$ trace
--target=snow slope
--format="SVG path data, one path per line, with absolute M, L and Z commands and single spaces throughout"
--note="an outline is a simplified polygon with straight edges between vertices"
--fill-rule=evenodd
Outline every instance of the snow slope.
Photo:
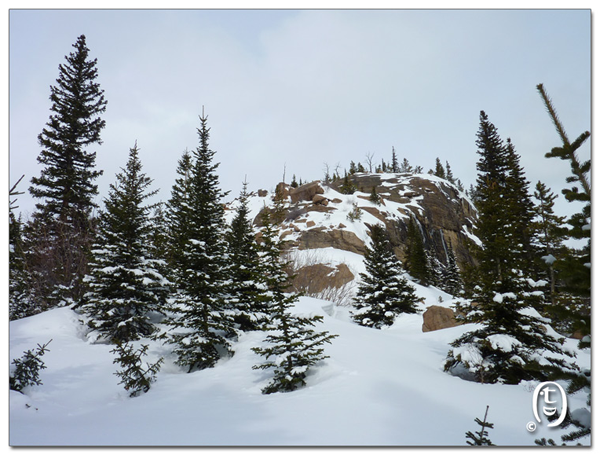
M 560 441 L 560 431 L 539 426 L 534 434 L 526 431 L 526 424 L 534 419 L 531 404 L 534 384 L 506 385 L 484 385 L 463 380 L 444 373 L 442 367 L 450 342 L 470 327 L 465 326 L 428 333 L 421 333 L 422 315 L 403 315 L 387 330 L 366 329 L 351 322 L 347 308 L 332 306 L 329 302 L 302 297 L 295 308 L 298 313 L 323 315 L 322 329 L 339 335 L 325 350 L 330 357 L 312 370 L 306 387 L 291 393 L 262 395 L 260 390 L 269 382 L 270 372 L 251 369 L 262 360 L 250 349 L 261 344 L 265 333 L 245 333 L 235 346 L 236 354 L 231 358 L 220 361 L 215 368 L 187 374 L 174 365 L 167 345 L 151 341 L 147 362 L 153 362 L 164 355 L 165 362 L 152 389 L 140 397 L 130 399 L 114 374 L 116 370 L 110 345 L 90 344 L 77 314 L 68 308 L 61 308 L 10 323 L 10 359 L 18 358 L 26 350 L 53 339 L 44 358 L 47 368 L 41 371 L 42 385 L 25 389 L 25 394 L 10 391 L 10 445 L 15 446 L 57 445 L 180 446 L 298 446 L 465 446 L 465 432 L 480 430 L 472 419 L 483 418 L 486 405 L 490 406 L 488 420 L 495 424 L 488 437 L 499 446 L 534 446 L 534 439 L 544 437 Z M 439 303 L 440 296 L 447 306 L 449 296 L 433 288 L 418 287 L 417 292 L 426 299 L 423 307 Z M 570 398 L 569 407 L 576 409 L 585 405 L 585 393 Z M 581 366 L 589 366 L 590 356 L 582 352 L 577 360 Z M 569 339 L 568 344 L 574 348 L 576 343 Z

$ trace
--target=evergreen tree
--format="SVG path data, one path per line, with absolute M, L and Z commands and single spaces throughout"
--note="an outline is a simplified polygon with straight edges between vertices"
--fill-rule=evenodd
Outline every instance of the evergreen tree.
M 148 345 L 142 344 L 140 348 L 136 352 L 131 344 L 127 343 L 125 345 L 118 343 L 116 348 L 110 352 L 119 355 L 112 363 L 119 363 L 123 370 L 116 371 L 115 375 L 122 379 L 118 384 L 123 384 L 126 391 L 130 392 L 130 397 L 135 397 L 140 395 L 149 391 L 152 383 L 156 382 L 156 377 L 164 360 L 162 357 L 155 363 L 151 365 L 147 363 L 145 370 L 142 366 L 142 357 L 147 355 Z
M 591 348 L 591 204 L 591 185 L 589 179 L 589 173 L 591 169 L 591 160 L 587 160 L 581 163 L 577 155 L 577 151 L 591 135 L 589 131 L 580 134 L 574 142 L 570 141 L 543 84 L 539 84 L 537 88 L 559 136 L 563 146 L 554 148 L 544 156 L 548 158 L 556 157 L 569 162 L 571 169 L 571 175 L 566 179 L 567 183 L 579 185 L 563 189 L 562 193 L 569 202 L 579 201 L 584 204 L 582 209 L 568 220 L 570 227 L 568 234 L 571 238 L 585 241 L 584 247 L 580 249 L 573 249 L 570 254 L 562 256 L 556 264 L 556 269 L 560 276 L 564 292 L 569 294 L 567 298 L 562 299 L 561 304 L 567 306 L 575 317 L 570 318 L 573 322 L 573 328 L 577 330 L 582 337 L 579 344 L 580 349 Z M 588 370 L 571 376 L 567 392 L 571 394 L 586 389 L 588 393 L 587 407 L 591 406 L 591 372 Z M 591 434 L 591 428 L 578 425 L 573 422 L 579 428 L 568 435 L 563 436 L 563 441 L 574 441 Z
M 414 174 L 423 174 L 424 172 L 424 171 L 423 167 L 418 165 L 418 166 L 415 167 L 413 171 Z
M 511 140 L 507 138 L 506 147 L 506 153 L 508 169 L 506 180 L 506 187 L 503 193 L 503 211 L 507 217 L 507 225 L 512 228 L 508 232 L 512 231 L 510 243 L 514 249 L 513 266 L 531 275 L 533 271 L 531 265 L 534 261 L 534 254 L 531 243 L 533 232 L 534 205 L 529 190 L 529 183 L 526 178 L 523 169 L 519 163 L 520 158 L 516 152 Z
M 235 215 L 226 233 L 226 238 L 228 246 L 230 265 L 229 277 L 231 282 L 231 288 L 229 293 L 228 306 L 234 314 L 234 320 L 238 328 L 243 331 L 257 330 L 264 324 L 268 316 L 265 301 L 263 281 L 264 281 L 259 253 L 259 247 L 256 241 L 252 225 L 249 216 L 247 184 L 244 181 Z
M 481 430 L 475 433 L 475 434 L 470 431 L 466 432 L 467 444 L 473 446 L 494 446 L 491 441 L 488 437 L 488 433 L 487 429 L 494 429 L 494 424 L 487 421 L 487 417 L 489 406 L 486 406 L 486 410 L 483 421 L 478 418 L 474 419 L 476 423 L 481 426 Z
M 349 178 L 348 174 L 345 172 L 344 176 L 343 183 L 340 188 L 340 192 L 343 194 L 348 194 L 348 195 L 352 194 L 357 191 L 357 187 L 356 186 Z
M 282 182 L 276 186 L 274 195 L 273 199 L 274 203 L 273 214 L 273 221 L 276 225 L 282 223 L 285 219 L 287 213 L 286 206 L 286 198 L 283 191 L 284 184 Z
M 291 184 L 290 185 L 291 188 L 297 188 L 299 185 L 296 179 L 296 177 L 294 173 Z
M 350 175 L 354 175 L 357 171 L 356 163 L 354 161 L 350 161 L 349 173 Z
M 454 296 L 460 295 L 463 289 L 462 279 L 460 273 L 451 244 L 447 251 L 447 263 L 443 269 L 441 275 L 441 288 L 446 292 Z
M 405 266 L 411 276 L 424 286 L 429 286 L 432 282 L 432 272 L 430 268 L 427 252 L 426 252 L 422 233 L 419 222 L 413 216 L 407 226 L 407 240 L 406 259 Z
M 388 164 L 382 158 L 381 168 L 381 172 L 384 173 L 388 172 L 389 168 Z
M 252 349 L 257 354 L 265 357 L 267 361 L 262 364 L 253 366 L 253 369 L 274 369 L 274 376 L 271 382 L 262 390 L 264 394 L 293 391 L 305 385 L 306 372 L 318 362 L 328 357 L 324 353 L 323 343 L 329 343 L 338 335 L 332 335 L 327 332 L 316 332 L 310 327 L 315 327 L 318 322 L 322 322 L 322 316 L 303 317 L 291 314 L 290 309 L 298 299 L 298 295 L 285 293 L 290 283 L 284 265 L 280 260 L 281 244 L 276 238 L 276 234 L 270 219 L 269 211 L 264 210 L 263 217 L 262 245 L 260 254 L 265 287 L 269 291 L 267 300 L 270 316 L 269 322 L 265 327 L 270 333 L 265 340 L 270 346 L 264 347 L 256 347 Z
M 372 246 L 367 246 L 364 258 L 366 273 L 360 273 L 361 280 L 353 305 L 352 317 L 358 324 L 379 329 L 393 324 L 396 317 L 403 313 L 417 313 L 416 303 L 420 301 L 414 289 L 402 275 L 401 264 L 392 250 L 384 229 L 376 224 L 371 231 Z
M 381 205 L 382 201 L 382 200 L 378 193 L 377 192 L 376 187 L 374 186 L 371 191 L 370 195 L 369 200 L 377 205 Z
M 392 173 L 398 173 L 400 172 L 400 168 L 397 157 L 394 147 L 392 147 L 392 156 L 391 169 Z
M 587 160 L 582 163 L 577 156 L 577 152 L 590 136 L 590 132 L 586 131 L 580 135 L 574 142 L 570 141 L 543 84 L 539 84 L 537 88 L 554 125 L 562 141 L 562 146 L 554 148 L 546 154 L 547 159 L 556 157 L 569 162 L 571 169 L 571 175 L 566 179 L 567 183 L 579 185 L 563 189 L 562 193 L 569 202 L 577 201 L 584 204 L 582 209 L 568 220 L 570 227 L 568 234 L 570 238 L 586 241 L 585 246 L 580 249 L 573 249 L 572 253 L 560 259 L 555 265 L 563 283 L 563 289 L 571 295 L 574 305 L 578 307 L 578 319 L 580 323 L 578 329 L 584 340 L 580 347 L 590 347 L 591 319 L 590 303 L 591 291 L 591 186 L 589 179 L 589 173 L 591 169 L 591 160 Z
M 540 269 L 544 270 L 542 277 L 547 278 L 550 284 L 549 297 L 552 306 L 556 305 L 556 296 L 557 292 L 556 281 L 556 272 L 554 267 L 557 257 L 563 249 L 563 244 L 567 237 L 567 231 L 564 225 L 565 221 L 565 217 L 561 217 L 554 214 L 554 202 L 558 196 L 552 193 L 548 187 L 540 181 L 538 181 L 535 188 L 534 197 L 537 202 L 535 207 L 536 219 L 533 227 L 535 242 L 540 253 L 539 256 Z
M 362 163 L 359 162 L 357 166 L 357 173 L 364 173 L 366 172 L 365 168 Z
M 186 246 L 191 234 L 189 231 L 194 214 L 190 207 L 193 190 L 193 181 L 192 176 L 194 163 L 190 152 L 186 149 L 179 160 L 176 172 L 178 177 L 176 178 L 171 191 L 171 197 L 167 204 L 165 213 L 166 227 L 167 245 L 166 249 L 168 262 L 171 267 L 171 272 L 170 276 L 172 280 L 176 281 L 184 279 L 184 276 L 177 276 L 177 271 L 176 264 L 183 264 L 187 257 Z
M 30 191 L 31 196 L 42 200 L 36 207 L 32 221 L 27 227 L 29 260 L 33 277 L 38 282 L 33 286 L 39 307 L 43 309 L 57 305 L 73 303 L 79 299 L 85 290 L 81 282 L 86 271 L 87 257 L 93 238 L 92 210 L 97 207 L 93 199 L 98 193 L 97 186 L 93 182 L 103 172 L 95 169 L 96 152 L 87 151 L 88 147 L 101 143 L 100 133 L 106 122 L 99 116 L 107 109 L 103 92 L 96 80 L 97 76 L 96 59 L 90 60 L 85 36 L 81 35 L 73 46 L 76 50 L 66 57 L 66 64 L 59 65 L 59 75 L 55 86 L 51 86 L 51 117 L 37 140 L 42 148 L 37 161 L 44 166 L 39 177 L 32 177 Z
M 80 308 L 89 318 L 88 326 L 98 333 L 99 338 L 114 343 L 127 342 L 151 335 L 156 329 L 151 321 L 151 313 L 162 312 L 168 294 L 168 283 L 158 270 L 164 262 L 153 256 L 151 249 L 152 226 L 150 220 L 150 212 L 155 207 L 144 202 L 156 194 L 157 190 L 149 191 L 152 180 L 143 173 L 137 143 L 130 151 L 126 167 L 116 175 L 116 183 L 111 185 L 99 226 L 98 239 L 92 250 L 93 257 L 90 263 L 90 271 L 86 279 L 89 289 Z
M 449 164 L 447 160 L 446 163 L 446 171 L 445 176 L 446 180 L 454 184 L 457 182 L 455 180 Z
M 198 130 L 200 144 L 191 155 L 186 152 L 178 166 L 178 175 L 168 207 L 169 236 L 172 246 L 171 268 L 176 291 L 171 302 L 172 317 L 168 321 L 172 332 L 169 340 L 175 345 L 174 352 L 178 358 L 176 362 L 190 371 L 212 367 L 225 354 L 233 354 L 230 341 L 226 338 L 234 332 L 231 317 L 224 309 L 228 293 L 227 247 L 224 238 L 224 209 L 220 199 L 226 195 L 221 191 L 216 171 L 218 164 L 213 163 L 215 152 L 209 148 L 209 130 L 206 118 L 203 114 L 200 118 L 201 126 Z
M 408 158 L 404 158 L 400 167 L 400 172 L 403 173 L 413 173 L 413 169 L 408 160 L 406 159 Z
M 475 253 L 479 264 L 477 272 L 479 284 L 474 290 L 473 299 L 478 305 L 457 304 L 458 312 L 463 314 L 464 322 L 480 324 L 479 328 L 464 334 L 450 345 L 454 348 L 449 352 L 445 370 L 452 372 L 457 368 L 467 369 L 476 380 L 488 383 L 498 382 L 515 384 L 522 380 L 545 380 L 551 377 L 559 377 L 576 366 L 567 364 L 561 357 L 564 353 L 561 346 L 564 340 L 553 335 L 533 309 L 541 306 L 540 283 L 528 277 L 524 252 L 527 241 L 524 237 L 523 226 L 517 219 L 521 210 L 514 201 L 518 197 L 525 197 L 517 182 L 518 159 L 510 144 L 506 146 L 500 139 L 496 129 L 482 110 L 477 142 L 480 159 L 477 165 L 479 171 L 477 192 L 482 196 L 477 205 L 479 214 L 475 232 L 483 244 Z
M 23 224 L 21 220 L 21 215 L 17 218 L 11 209 L 9 213 L 9 319 L 14 320 L 33 315 L 41 312 L 39 308 L 32 297 L 31 292 L 31 279 L 27 267 L 22 234 Z
M 444 168 L 439 158 L 436 158 L 436 165 L 433 174 L 434 175 L 441 178 L 446 179 L 446 176 Z
M 47 347 L 51 340 L 41 346 L 39 344 L 35 352 L 31 350 L 26 351 L 20 359 L 15 359 L 12 361 L 13 367 L 10 372 L 9 383 L 10 389 L 20 392 L 26 387 L 34 385 L 43 385 L 39 377 L 39 371 L 46 368 L 45 364 L 41 357 L 48 351 Z

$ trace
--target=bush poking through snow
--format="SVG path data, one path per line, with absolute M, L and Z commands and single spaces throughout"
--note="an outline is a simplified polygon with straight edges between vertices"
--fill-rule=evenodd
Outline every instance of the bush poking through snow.
M 31 350 L 26 351 L 20 359 L 15 359 L 11 362 L 15 366 L 10 376 L 9 383 L 10 389 L 20 392 L 26 387 L 32 385 L 43 385 L 39 377 L 39 371 L 46 368 L 45 363 L 41 360 L 41 356 L 48 350 L 47 347 L 51 340 L 41 346 L 38 343 L 38 349 L 34 352 Z
M 148 349 L 148 345 L 141 345 L 140 349 L 135 352 L 132 345 L 128 343 L 124 345 L 119 343 L 116 348 L 109 352 L 119 355 L 112 363 L 119 363 L 123 369 L 113 374 L 121 378 L 121 382 L 118 384 L 123 384 L 126 391 L 130 392 L 130 397 L 134 397 L 138 396 L 142 393 L 148 392 L 152 383 L 155 382 L 157 375 L 164 360 L 162 357 L 154 364 L 146 363 L 147 369 L 142 369 L 142 356 L 146 355 Z
M 466 432 L 467 444 L 473 446 L 495 446 L 488 437 L 488 432 L 485 428 L 493 429 L 494 425 L 493 423 L 487 422 L 487 417 L 489 406 L 486 406 L 486 410 L 483 421 L 478 418 L 473 419 L 477 424 L 481 426 L 481 430 L 475 433 L 475 434 L 470 431 Z

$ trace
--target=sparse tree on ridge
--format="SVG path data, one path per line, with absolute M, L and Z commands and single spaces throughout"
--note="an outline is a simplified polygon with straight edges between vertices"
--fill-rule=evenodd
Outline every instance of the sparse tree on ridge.
M 435 169 L 433 173 L 433 175 L 434 175 L 441 178 L 446 179 L 446 176 L 444 168 L 439 158 L 436 158 L 436 162 Z
M 448 161 L 446 161 L 446 169 L 445 178 L 451 183 L 455 184 L 456 182 L 455 180 Z
M 392 156 L 391 169 L 392 173 L 398 173 L 400 172 L 400 168 L 395 150 L 394 146 L 393 148 L 392 146 Z

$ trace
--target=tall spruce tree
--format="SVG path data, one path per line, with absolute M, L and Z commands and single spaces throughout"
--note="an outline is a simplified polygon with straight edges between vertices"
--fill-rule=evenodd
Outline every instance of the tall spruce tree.
M 518 168 L 518 159 L 509 145 L 505 145 L 500 138 L 496 129 L 482 110 L 477 142 L 480 159 L 477 165 L 479 171 L 477 190 L 481 196 L 477 204 L 479 216 L 474 230 L 483 244 L 475 253 L 479 264 L 477 272 L 479 284 L 475 289 L 473 299 L 478 304 L 473 307 L 470 303 L 456 304 L 464 322 L 480 324 L 479 328 L 465 333 L 451 344 L 445 370 L 458 374 L 466 369 L 474 380 L 489 383 L 497 382 L 515 384 L 522 380 L 545 380 L 551 377 L 560 377 L 568 370 L 576 367 L 572 364 L 567 364 L 562 357 L 565 353 L 561 346 L 564 340 L 553 333 L 532 308 L 540 306 L 540 298 L 543 294 L 538 288 L 540 284 L 531 279 L 523 268 L 525 246 L 524 233 L 519 231 L 524 225 L 517 221 L 520 211 L 515 199 L 524 196 L 515 183 L 515 173 Z
M 337 335 L 316 331 L 312 329 L 323 320 L 321 315 L 305 317 L 292 314 L 289 310 L 298 299 L 298 294 L 288 294 L 289 278 L 285 270 L 286 265 L 280 261 L 281 245 L 271 221 L 269 211 L 264 209 L 262 222 L 263 226 L 260 254 L 265 287 L 268 291 L 266 303 L 269 309 L 270 318 L 264 329 L 270 332 L 265 340 L 267 347 L 256 347 L 252 349 L 255 353 L 266 358 L 266 362 L 252 367 L 255 369 L 274 369 L 274 376 L 270 383 L 262 390 L 264 394 L 279 392 L 291 392 L 305 385 L 307 371 L 318 362 L 329 357 L 324 354 L 323 345 L 332 341 Z
M 110 185 L 109 195 L 105 200 L 105 210 L 102 214 L 98 229 L 97 241 L 93 247 L 89 273 L 85 279 L 89 287 L 80 307 L 82 312 L 90 318 L 88 324 L 99 340 L 105 340 L 117 344 L 124 343 L 148 336 L 155 332 L 155 327 L 151 320 L 152 313 L 163 313 L 168 293 L 168 282 L 159 271 L 163 268 L 163 261 L 152 254 L 152 226 L 150 216 L 155 204 L 146 204 L 147 200 L 156 194 L 158 190 L 149 191 L 152 180 L 143 171 L 137 143 L 130 151 L 126 167 L 116 175 L 116 183 Z
M 170 261 L 173 279 L 176 290 L 171 302 L 172 317 L 168 320 L 171 330 L 169 341 L 173 343 L 178 365 L 188 368 L 188 372 L 213 366 L 224 354 L 234 354 L 228 337 L 234 336 L 233 321 L 225 306 L 228 295 L 227 247 L 224 237 L 225 230 L 224 211 L 221 200 L 226 194 L 220 189 L 217 173 L 218 163 L 213 162 L 215 152 L 209 148 L 209 130 L 206 116 L 202 115 L 200 119 L 201 125 L 198 131 L 200 144 L 191 154 L 185 153 L 179 163 L 178 170 L 179 176 L 173 188 L 168 208 L 169 236 L 173 251 Z
M 259 248 L 249 216 L 247 182 L 244 182 L 242 190 L 239 197 L 235 215 L 226 233 L 229 255 L 229 276 L 231 284 L 228 302 L 228 306 L 233 313 L 233 317 L 237 327 L 243 331 L 257 330 L 265 323 L 268 317 L 268 311 L 265 294 L 266 290 L 263 285 L 264 278 L 259 253 Z
M 59 76 L 55 85 L 50 87 L 51 113 L 49 121 L 37 139 L 42 148 L 37 161 L 44 166 L 39 177 L 31 178 L 30 195 L 42 201 L 36 205 L 32 221 L 26 228 L 28 259 L 35 283 L 34 288 L 35 296 L 41 309 L 61 304 L 67 304 L 77 301 L 85 291 L 81 281 L 86 272 L 89 248 L 93 240 L 92 210 L 97 207 L 94 201 L 98 191 L 94 181 L 103 172 L 95 169 L 96 153 L 88 150 L 91 146 L 102 143 L 100 134 L 106 123 L 100 116 L 107 109 L 104 92 L 96 81 L 98 72 L 96 59 L 90 59 L 85 36 L 81 35 L 73 46 L 76 50 L 66 57 L 66 63 L 59 66 Z
M 416 305 L 419 301 L 414 289 L 403 276 L 401 264 L 392 249 L 384 229 L 376 224 L 371 230 L 371 246 L 367 246 L 364 258 L 366 273 L 360 273 L 361 280 L 358 287 L 358 291 L 353 303 L 354 308 L 352 315 L 354 321 L 361 325 L 378 329 L 393 324 L 397 316 L 403 313 L 414 313 L 418 311 Z

